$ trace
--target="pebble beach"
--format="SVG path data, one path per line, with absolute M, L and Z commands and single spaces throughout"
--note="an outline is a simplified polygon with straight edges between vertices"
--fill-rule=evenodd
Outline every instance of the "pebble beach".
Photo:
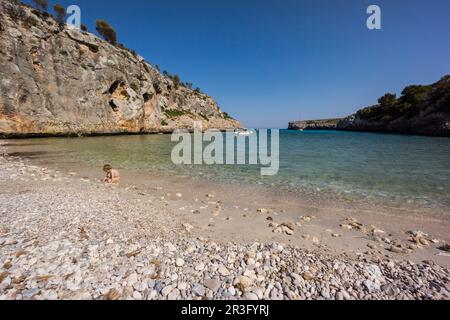
M 0 300 L 49 300 L 64 299 L 87 300 L 175 300 L 179 299 L 238 300 L 280 300 L 335 299 L 339 300 L 402 299 L 450 299 L 450 271 L 432 261 L 414 262 L 403 259 L 391 259 L 365 253 L 357 254 L 332 254 L 318 246 L 312 250 L 281 243 L 241 243 L 216 241 L 195 235 L 195 227 L 170 209 L 166 200 L 148 195 L 143 195 L 135 190 L 104 185 L 75 175 L 32 165 L 20 159 L 0 156 Z M 290 226 L 285 225 L 280 230 L 289 230 Z M 3 146 L 0 154 L 6 153 Z

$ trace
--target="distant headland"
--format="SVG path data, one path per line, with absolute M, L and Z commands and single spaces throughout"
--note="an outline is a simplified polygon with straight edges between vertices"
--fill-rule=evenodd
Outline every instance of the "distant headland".
M 298 121 L 290 122 L 289 125 L 288 129 L 291 130 L 336 130 L 338 123 L 343 119 L 326 119 L 322 120 L 314 120 Z
M 297 121 L 289 123 L 289 130 L 331 130 L 354 131 L 379 132 L 407 134 L 413 134 L 437 136 L 450 136 L 450 75 L 446 75 L 442 79 L 435 83 L 430 85 L 412 85 L 407 87 L 402 91 L 402 95 L 399 97 L 392 93 L 388 93 L 379 99 L 377 105 L 364 108 L 352 115 L 344 119 L 311 120 L 307 121 Z

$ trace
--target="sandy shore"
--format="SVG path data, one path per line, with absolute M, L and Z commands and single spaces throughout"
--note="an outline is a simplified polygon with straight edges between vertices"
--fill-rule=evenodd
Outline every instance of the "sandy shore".
M 96 181 L 98 174 L 86 167 L 73 172 L 40 166 L 22 159 L 0 156 L 0 299 L 287 299 L 450 299 L 450 254 L 440 249 L 448 240 L 449 221 L 421 217 L 413 212 L 410 216 L 395 215 L 381 208 L 353 207 L 345 203 L 313 203 L 280 197 L 251 188 L 239 189 L 176 178 L 156 177 L 138 180 L 138 173 L 124 172 L 121 186 L 106 186 Z M 6 147 L 0 147 L 0 155 L 6 153 Z

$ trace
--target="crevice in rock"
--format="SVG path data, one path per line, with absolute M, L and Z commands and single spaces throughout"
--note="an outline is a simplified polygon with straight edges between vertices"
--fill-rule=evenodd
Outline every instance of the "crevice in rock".
M 153 98 L 153 94 L 149 93 L 144 93 L 143 96 L 144 102 L 148 102 L 149 101 Z
M 117 106 L 115 102 L 113 101 L 115 100 L 110 100 L 109 103 L 110 106 L 114 112 L 117 112 L 119 110 L 119 106 Z
M 147 73 L 150 73 L 151 72 L 149 68 L 148 67 L 145 62 L 142 62 L 143 67 Z
M 82 44 L 86 46 L 90 49 L 90 51 L 94 53 L 98 53 L 99 51 L 99 46 L 95 44 L 75 38 L 76 37 L 71 36 L 69 32 L 66 32 L 66 33 L 70 39 L 80 44 Z
M 109 94 L 113 94 L 117 89 L 119 86 L 124 84 L 125 83 L 121 80 L 118 80 L 114 81 L 108 90 Z
M 28 95 L 27 94 L 23 94 L 19 99 L 19 102 L 22 104 L 26 103 L 28 99 Z
M 162 92 L 162 91 L 161 87 L 159 83 L 155 82 L 154 84 L 153 82 L 154 91 L 155 89 L 156 94 L 161 94 Z

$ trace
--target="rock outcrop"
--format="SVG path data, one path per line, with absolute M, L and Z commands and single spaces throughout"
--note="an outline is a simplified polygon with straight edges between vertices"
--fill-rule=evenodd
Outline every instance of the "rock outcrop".
M 315 120 L 301 121 L 297 121 L 289 123 L 289 130 L 336 130 L 337 126 L 341 119 L 327 119 L 325 120 Z
M 394 94 L 388 94 L 380 99 L 377 105 L 360 110 L 355 114 L 339 122 L 337 128 L 341 130 L 378 132 L 440 136 L 450 136 L 450 76 L 445 76 L 439 81 L 431 85 L 425 86 L 409 86 L 402 92 L 402 96 L 398 100 Z
M 112 45 L 92 34 L 60 25 L 49 15 L 11 1 L 0 0 L 0 137 L 53 136 L 170 132 L 179 128 L 191 130 L 195 121 L 202 121 L 204 129 L 212 128 L 221 130 L 240 128 L 241 124 L 224 113 L 210 96 L 176 83 L 169 77 L 163 76 L 157 69 L 133 52 L 122 47 Z
M 435 136 L 450 136 L 450 74 L 433 84 L 425 86 L 417 85 L 406 87 L 402 93 L 401 97 L 397 98 L 395 94 L 387 94 L 380 99 L 377 105 L 365 108 L 350 116 L 341 120 L 338 119 L 326 120 L 302 121 L 292 122 L 288 125 L 290 130 L 330 130 L 353 131 L 408 134 L 428 135 Z

